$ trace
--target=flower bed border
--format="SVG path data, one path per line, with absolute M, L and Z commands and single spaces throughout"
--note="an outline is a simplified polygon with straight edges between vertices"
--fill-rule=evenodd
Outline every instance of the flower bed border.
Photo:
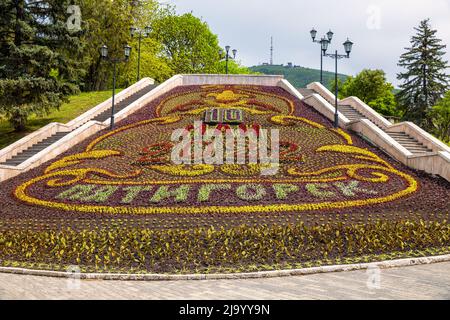
M 296 269 L 238 273 L 198 274 L 177 275 L 175 274 L 135 274 L 113 273 L 80 273 L 74 277 L 73 273 L 55 271 L 5 267 L 0 267 L 0 273 L 18 274 L 23 275 L 73 279 L 92 280 L 138 281 L 171 281 L 194 280 L 224 280 L 253 279 L 270 278 L 296 276 L 326 273 L 362 270 L 366 270 L 370 268 L 377 267 L 381 269 L 396 268 L 445 262 L 450 262 L 450 254 L 444 255 L 406 258 L 391 260 L 387 260 L 376 262 L 347 264 L 324 266 Z

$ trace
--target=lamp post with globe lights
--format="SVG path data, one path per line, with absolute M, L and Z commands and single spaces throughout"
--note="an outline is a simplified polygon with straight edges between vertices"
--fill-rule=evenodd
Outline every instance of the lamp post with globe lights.
M 127 62 L 129 59 L 131 52 L 131 47 L 128 45 L 124 46 L 124 58 L 113 58 L 109 57 L 108 48 L 105 44 L 100 49 L 100 51 L 102 59 L 106 60 L 112 63 L 113 65 L 113 86 L 112 99 L 111 118 L 110 129 L 114 129 L 114 114 L 115 100 L 116 80 L 116 75 L 117 63 L 123 62 Z
M 335 53 L 331 54 L 327 54 L 325 50 L 323 55 L 327 57 L 333 58 L 335 61 L 335 115 L 334 124 L 335 128 L 337 128 L 339 123 L 338 104 L 338 89 L 339 91 L 338 84 L 338 60 L 341 59 L 346 58 L 350 58 L 350 54 L 354 43 L 352 42 L 347 38 L 347 39 L 343 44 L 346 54 L 338 54 L 338 50 L 335 50 Z
M 323 57 L 326 52 L 328 46 L 331 42 L 334 34 L 331 30 L 326 34 L 326 38 L 324 37 L 319 40 L 316 40 L 317 35 L 317 31 L 313 28 L 310 32 L 311 37 L 313 42 L 316 43 L 320 44 L 320 83 L 323 84 Z
M 150 26 L 146 26 L 143 30 L 135 27 L 131 27 L 130 30 L 131 37 L 133 37 L 137 36 L 138 38 L 138 59 L 137 78 L 137 83 L 140 79 L 140 70 L 141 50 L 141 42 L 143 38 L 147 38 L 149 37 L 152 30 Z
M 225 53 L 222 48 L 219 51 L 219 56 L 221 60 L 225 60 L 226 62 L 226 74 L 230 73 L 229 72 L 228 64 L 230 59 L 236 59 L 237 51 L 238 50 L 234 49 L 232 51 L 233 56 L 230 56 L 230 51 L 231 47 L 230 46 L 226 46 L 225 49 Z

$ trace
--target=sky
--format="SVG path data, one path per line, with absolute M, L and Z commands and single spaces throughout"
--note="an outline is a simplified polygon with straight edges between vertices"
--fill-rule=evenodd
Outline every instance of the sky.
M 270 61 L 270 36 L 274 37 L 274 64 L 285 64 L 289 62 L 306 67 L 320 69 L 320 45 L 312 43 L 309 31 L 314 27 L 318 32 L 318 38 L 331 29 L 335 34 L 329 52 L 337 49 L 344 54 L 342 44 L 348 37 L 354 44 L 351 58 L 340 60 L 338 72 L 353 75 L 365 68 L 382 69 L 386 72 L 388 80 L 397 86 L 396 74 L 402 70 L 397 65 L 399 57 L 409 45 L 410 38 L 414 33 L 413 29 L 423 19 L 430 18 L 432 27 L 438 30 L 437 36 L 448 46 L 446 60 L 450 60 L 450 0 L 325 0 L 200 0 L 167 0 L 162 2 L 175 5 L 178 13 L 191 12 L 208 23 L 212 31 L 217 34 L 222 46 L 228 45 L 238 50 L 238 59 L 243 65 L 251 66 Z M 334 61 L 327 57 L 324 61 L 324 69 L 334 71 Z

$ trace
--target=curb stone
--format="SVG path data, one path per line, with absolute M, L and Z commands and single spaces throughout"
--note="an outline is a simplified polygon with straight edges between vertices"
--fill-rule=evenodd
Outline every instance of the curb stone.
M 284 277 L 336 272 L 354 271 L 367 269 L 374 266 L 382 269 L 420 265 L 450 261 L 450 254 L 446 255 L 434 256 L 428 257 L 410 258 L 377 262 L 340 265 L 325 266 L 286 270 L 265 271 L 257 272 L 222 274 L 196 274 L 180 275 L 158 274 L 130 274 L 108 273 L 83 273 L 74 275 L 73 273 L 45 270 L 36 270 L 21 268 L 0 267 L 0 273 L 6 273 L 35 276 L 39 276 L 63 278 L 74 278 L 86 280 L 105 280 L 128 281 L 169 281 L 192 280 L 225 280 L 254 279 Z

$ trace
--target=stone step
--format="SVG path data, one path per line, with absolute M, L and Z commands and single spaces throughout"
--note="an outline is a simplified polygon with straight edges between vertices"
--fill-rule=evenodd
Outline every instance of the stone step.
M 422 146 L 404 146 L 406 149 L 411 150 L 428 150 L 433 151 L 428 148 L 423 146 Z
M 340 111 L 341 113 L 348 114 L 352 114 L 359 115 L 361 114 L 355 111 L 347 111 L 339 109 L 337 110 Z
M 344 116 L 350 120 L 358 120 L 363 119 L 363 117 L 353 116 L 349 116 L 344 114 Z
M 405 144 L 399 144 L 408 149 L 411 148 L 415 148 L 428 149 L 430 149 L 425 146 L 421 145 Z
M 423 144 L 417 141 L 418 140 L 410 139 L 393 139 L 396 140 L 398 142 L 409 144 L 418 144 L 423 145 Z
M 21 164 L 23 162 L 5 162 L 0 164 L 4 165 L 13 166 L 17 166 Z
M 386 131 L 386 133 L 388 133 L 390 135 L 395 135 L 410 136 L 406 134 L 407 133 L 401 132 L 396 132 Z
M 338 105 L 338 108 L 342 109 L 355 110 L 357 110 L 352 107 L 353 106 L 347 105 Z
M 418 143 L 418 141 L 413 139 L 395 139 L 394 137 L 394 140 L 400 143 Z
M 353 110 L 354 111 L 346 110 L 338 109 L 341 113 L 348 114 L 352 114 L 361 116 L 365 116 L 364 115 L 357 111 Z
M 405 148 L 412 153 L 416 153 L 425 152 L 423 153 L 433 152 L 432 150 L 419 148 L 417 149 L 409 148 Z
M 310 89 L 304 88 L 300 88 L 298 89 L 297 89 L 302 96 L 307 97 L 317 92 L 314 92 L 316 91 Z
M 24 162 L 30 158 L 32 157 L 24 157 L 22 158 L 16 158 L 11 161 L 15 162 L 22 163 Z
M 34 145 L 33 147 L 26 150 L 25 151 L 33 152 L 34 151 L 40 151 L 46 148 L 40 145 L 38 146 L 39 145 Z
M 419 154 L 423 154 L 432 153 L 432 151 L 414 151 L 408 150 L 413 154 L 417 154 L 415 155 Z
M 411 137 L 411 136 L 403 134 L 391 134 L 387 133 L 392 137 L 403 138 L 410 138 L 415 139 Z
M 362 117 L 363 117 L 363 115 L 355 113 L 350 113 L 340 112 L 347 116 Z
M 347 111 L 338 109 L 341 113 L 348 114 L 353 114 L 361 116 L 365 116 L 364 115 L 358 112 L 354 111 Z
M 408 149 L 412 149 L 417 150 L 421 149 L 428 150 L 432 151 L 430 149 L 422 145 L 417 145 L 415 146 L 403 146 L 407 148 Z
M 351 119 L 355 119 L 360 120 L 358 119 L 362 119 L 365 117 L 357 116 L 344 115 L 346 114 L 343 115 L 347 117 L 345 118 Z
M 337 110 L 344 114 L 353 115 L 363 116 L 363 115 L 357 112 L 350 112 L 339 110 Z

